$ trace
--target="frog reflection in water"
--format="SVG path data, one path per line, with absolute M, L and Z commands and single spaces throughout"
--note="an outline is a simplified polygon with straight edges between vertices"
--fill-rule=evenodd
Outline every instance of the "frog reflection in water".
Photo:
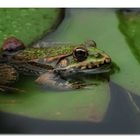
M 71 77 L 71 75 L 75 75 L 80 74 L 89 73 L 93 74 L 109 72 L 111 63 L 111 58 L 105 52 L 98 49 L 95 42 L 91 40 L 87 41 L 82 44 L 59 44 L 59 43 L 53 46 L 48 43 L 42 46 L 36 47 L 25 47 L 25 45 L 19 40 L 14 37 L 9 38 L 4 41 L 0 54 L 0 89 L 3 91 L 11 89 L 11 84 L 17 81 L 19 76 L 19 74 L 24 75 L 32 75 L 37 77 L 35 78 L 37 78 L 35 82 L 41 85 L 57 89 L 63 89 L 63 90 L 79 88 L 81 87 L 80 84 L 73 83 L 69 82 L 68 77 Z

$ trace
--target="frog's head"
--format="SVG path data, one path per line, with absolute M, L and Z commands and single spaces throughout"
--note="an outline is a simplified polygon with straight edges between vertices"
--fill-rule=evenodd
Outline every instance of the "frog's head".
M 100 50 L 96 47 L 96 43 L 95 42 L 90 40 L 91 41 L 86 41 L 85 43 L 81 44 L 78 46 L 72 49 L 72 50 L 71 54 L 68 55 L 61 58 L 58 62 L 55 69 L 56 71 L 61 73 L 62 74 L 69 74 L 86 73 L 93 73 L 93 74 L 109 72 L 111 64 L 111 60 L 110 56 L 105 53 L 104 51 Z

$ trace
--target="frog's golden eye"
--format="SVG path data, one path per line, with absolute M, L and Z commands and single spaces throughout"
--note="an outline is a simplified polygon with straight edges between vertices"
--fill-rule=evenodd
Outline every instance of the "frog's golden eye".
M 73 56 L 75 60 L 79 62 L 83 61 L 87 58 L 88 54 L 88 51 L 83 47 L 77 47 L 79 48 L 75 48 L 73 52 Z

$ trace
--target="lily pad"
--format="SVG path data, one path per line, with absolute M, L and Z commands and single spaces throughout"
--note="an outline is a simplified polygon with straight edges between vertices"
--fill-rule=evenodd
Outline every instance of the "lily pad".
M 119 25 L 120 29 L 125 36 L 131 50 L 138 62 L 140 63 L 140 11 L 136 10 L 120 10 L 118 13 L 118 17 L 120 22 Z
M 10 36 L 14 36 L 24 41 L 26 45 L 28 45 L 41 38 L 41 37 L 54 29 L 60 21 L 62 17 L 62 10 L 60 9 L 53 9 L 29 8 L 9 8 L 11 9 L 5 8 L 1 8 L 0 11 L 0 18 L 1 16 L 0 25 L 0 47 L 2 44 L 4 39 L 5 39 Z
M 86 89 L 67 91 L 39 91 L 39 86 L 38 88 L 31 82 L 27 81 L 23 81 L 27 83 L 24 86 L 27 92 L 26 93 L 14 94 L 6 94 L 8 95 L 2 94 L 0 96 L 0 110 L 6 112 L 17 114 L 34 118 L 38 118 L 48 120 L 63 120 L 71 121 L 69 120 L 78 121 L 86 121 L 99 122 L 103 119 L 107 109 L 110 101 L 109 86 L 107 81 L 105 80 L 101 82 L 102 81 L 94 80 L 97 81 L 92 83 L 94 84 L 87 89 Z M 23 89 L 23 84 L 22 83 L 22 87 Z

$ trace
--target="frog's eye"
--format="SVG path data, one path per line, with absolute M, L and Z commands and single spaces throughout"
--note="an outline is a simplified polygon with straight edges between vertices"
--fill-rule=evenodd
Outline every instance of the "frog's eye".
M 81 47 L 77 47 L 79 48 L 74 49 L 73 53 L 73 57 L 79 62 L 83 61 L 87 58 L 88 54 L 88 52 L 85 48 Z
M 25 48 L 24 44 L 22 43 L 23 42 L 14 37 L 9 37 L 11 38 L 7 38 L 4 42 L 2 47 L 3 51 L 11 52 L 15 52 L 19 50 L 21 50 Z

